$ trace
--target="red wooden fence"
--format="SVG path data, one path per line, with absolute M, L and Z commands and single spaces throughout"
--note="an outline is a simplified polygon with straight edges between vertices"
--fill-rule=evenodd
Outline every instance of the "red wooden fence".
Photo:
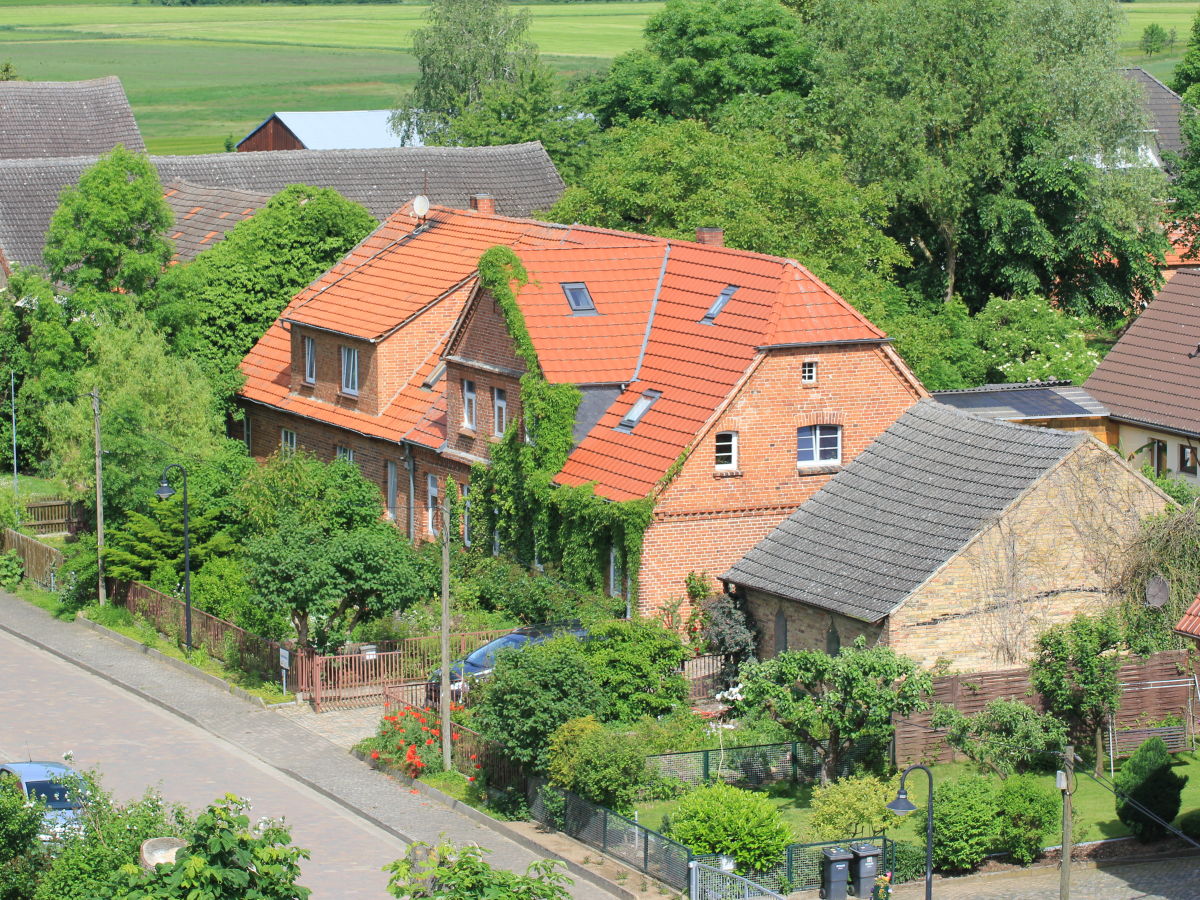
M 53 590 L 55 586 L 55 576 L 64 559 L 63 555 L 59 550 L 12 529 L 4 529 L 3 548 L 5 552 L 13 551 L 19 556 L 22 562 L 24 576 L 44 589 Z

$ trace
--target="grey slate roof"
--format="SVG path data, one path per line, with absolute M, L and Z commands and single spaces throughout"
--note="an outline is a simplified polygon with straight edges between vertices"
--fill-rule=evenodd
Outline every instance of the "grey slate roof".
M 1090 438 L 1081 433 L 1057 431 L 981 419 L 932 400 L 922 400 L 911 408 L 860 455 L 725 573 L 721 579 L 873 623 L 889 615 L 921 584 L 1069 452 Z
M 935 391 L 932 396 L 940 402 L 974 415 L 1007 421 L 1097 417 L 1108 415 L 1107 409 L 1086 391 L 1068 381 L 1035 381 L 1009 384 L 991 384 L 963 390 Z
M 44 82 L 0 81 L 0 159 L 60 157 L 70 155 L 100 155 L 120 144 L 133 151 L 143 152 L 145 147 L 120 81 L 116 76 L 110 76 L 89 81 L 69 82 Z
M 222 239 L 229 230 L 252 215 L 268 201 L 268 195 L 226 188 L 210 188 L 176 180 L 164 185 L 164 196 L 173 213 L 174 224 L 167 234 L 175 246 L 175 261 L 187 262 Z
M 1185 105 L 1181 98 L 1155 77 L 1140 67 L 1120 69 L 1123 75 L 1140 86 L 1142 90 L 1144 108 L 1151 122 L 1151 127 L 1155 129 L 1155 137 L 1159 156 L 1166 152 L 1181 154 L 1185 150 L 1181 134 L 1180 118 Z
M 368 150 L 280 151 L 151 157 L 164 184 L 178 179 L 201 186 L 236 189 L 269 196 L 294 182 L 335 189 L 351 200 L 361 203 L 379 220 L 389 215 L 417 194 L 426 194 L 434 204 L 466 209 L 471 195 L 483 192 L 494 196 L 499 214 L 522 217 L 551 206 L 563 192 L 563 182 L 539 141 L 522 144 L 472 148 L 399 148 Z M 76 185 L 81 173 L 96 161 L 95 156 L 21 160 L 0 160 L 0 254 L 10 262 L 40 265 L 46 230 L 63 187 Z

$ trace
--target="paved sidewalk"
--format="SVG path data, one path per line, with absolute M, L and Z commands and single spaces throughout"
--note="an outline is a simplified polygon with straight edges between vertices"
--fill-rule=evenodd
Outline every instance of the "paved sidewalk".
M 1071 897 L 1077 900 L 1200 900 L 1200 856 L 1098 866 L 1076 864 L 1071 871 Z M 1059 900 L 1059 871 L 1055 866 L 1001 874 L 935 879 L 933 889 L 934 900 Z M 892 900 L 917 900 L 924 897 L 923 881 L 897 886 Z
M 156 661 L 133 649 L 78 625 L 59 620 L 9 594 L 0 591 L 0 629 L 50 651 L 178 715 L 301 782 L 402 840 L 437 841 L 443 835 L 460 842 L 474 842 L 493 851 L 488 860 L 501 867 L 521 871 L 538 856 L 505 836 L 453 810 L 427 800 L 349 756 L 346 751 L 271 710 L 256 707 L 194 677 Z M 611 896 L 595 885 L 576 879 L 573 896 L 602 898 Z
M 333 744 L 348 751 L 360 741 L 375 734 L 384 712 L 383 704 L 349 709 L 330 710 L 317 714 L 308 703 L 272 707 L 273 712 L 310 732 L 327 740 Z

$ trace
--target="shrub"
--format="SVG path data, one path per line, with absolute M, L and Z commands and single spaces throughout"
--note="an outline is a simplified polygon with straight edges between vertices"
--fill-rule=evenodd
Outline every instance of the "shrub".
M 895 781 L 886 782 L 874 776 L 854 777 L 815 787 L 811 800 L 812 816 L 810 823 L 813 837 L 818 840 L 837 840 L 877 835 L 894 823 L 894 815 L 885 808 L 895 795 Z
M 1114 780 L 1117 793 L 1116 808 L 1118 817 L 1140 841 L 1147 842 L 1163 837 L 1166 833 L 1165 827 L 1158 821 L 1129 802 L 1135 802 L 1165 822 L 1171 822 L 1178 814 L 1181 803 L 1181 792 L 1188 778 L 1171 771 L 1172 762 L 1166 747 L 1161 738 L 1154 737 L 1144 742 L 1132 756 L 1123 763 Z
M 924 878 L 926 865 L 926 848 L 923 842 L 919 844 L 905 841 L 896 841 L 893 845 L 893 858 L 892 883 L 897 884 Z
M 12 776 L 2 776 L 0 780 L 0 898 L 7 900 L 20 900 L 32 896 L 40 872 L 48 860 L 45 849 L 38 837 L 42 829 L 44 806 L 41 802 L 27 802 L 23 792 Z
M 23 575 L 23 565 L 21 560 L 14 550 L 0 555 L 0 585 L 9 590 L 15 589 L 19 584 Z
M 1200 809 L 1197 809 L 1183 815 L 1180 819 L 1176 827 L 1185 835 L 1195 840 L 1200 840 Z
M 677 633 L 652 620 L 637 618 L 627 621 L 609 621 L 592 625 L 589 630 L 592 638 L 582 646 L 593 676 L 605 699 L 603 717 L 610 721 L 630 722 L 644 715 L 656 716 L 668 713 L 687 699 L 687 684 L 680 671 L 689 653 Z
M 934 837 L 933 858 L 936 869 L 947 872 L 965 872 L 976 868 L 995 844 L 998 824 L 995 792 L 991 782 L 981 777 L 973 776 L 937 785 L 934 798 Z
M 559 871 L 557 862 L 542 860 L 533 862 L 523 874 L 492 867 L 483 856 L 491 850 L 470 845 L 455 846 L 446 841 L 435 846 L 420 841 L 411 843 L 407 855 L 384 868 L 390 875 L 387 891 L 393 896 L 416 900 L 420 898 L 437 898 L 443 900 L 471 897 L 492 897 L 498 900 L 568 900 L 572 880 Z
M 438 711 L 430 708 L 420 709 L 405 707 L 393 715 L 385 715 L 380 722 L 375 738 L 365 743 L 372 759 L 377 760 L 400 769 L 411 778 L 417 778 L 426 773 L 443 771 L 441 751 L 441 734 Z M 457 733 L 452 732 L 452 741 L 458 738 Z
M 510 758 L 543 771 L 548 761 L 547 750 L 552 732 L 570 719 L 600 712 L 604 699 L 585 657 L 580 642 L 569 636 L 519 650 L 498 653 L 492 678 L 480 686 L 481 697 L 473 711 L 472 721 L 482 735 L 504 745 Z
M 1005 780 L 997 790 L 996 802 L 1000 812 L 997 849 L 1008 854 L 1019 865 L 1030 865 L 1040 853 L 1044 845 L 1044 838 L 1055 826 L 1060 811 L 1059 800 L 1052 788 L 1032 777 L 1018 776 Z
M 550 743 L 548 773 L 553 784 L 592 802 L 622 813 L 630 812 L 639 789 L 649 781 L 650 775 L 644 758 L 636 745 L 623 734 L 604 729 L 592 715 L 567 721 L 555 731 Z
M 695 789 L 682 798 L 664 829 L 669 836 L 689 847 L 696 854 L 726 854 L 737 860 L 739 870 L 753 872 L 767 869 L 778 861 L 793 838 L 789 828 L 765 796 L 723 784 L 716 784 Z
M 1047 767 L 1053 751 L 1061 751 L 1067 740 L 1066 729 L 1062 722 L 1050 714 L 1039 713 L 1027 704 L 1015 700 L 997 699 L 990 702 L 975 716 L 967 716 L 952 707 L 939 706 L 935 709 L 931 723 L 934 728 L 947 730 L 946 742 L 980 765 L 989 767 L 1002 777 L 1033 768 Z
M 78 540 L 64 546 L 64 561 L 59 569 L 57 580 L 64 611 L 74 613 L 97 601 L 98 577 L 98 567 L 96 539 L 94 534 L 87 533 L 79 535 Z
M 709 723 L 690 709 L 682 706 L 662 717 L 642 716 L 628 728 L 629 739 L 638 746 L 643 755 L 650 755 L 674 752 L 683 752 L 705 748 L 710 742 Z

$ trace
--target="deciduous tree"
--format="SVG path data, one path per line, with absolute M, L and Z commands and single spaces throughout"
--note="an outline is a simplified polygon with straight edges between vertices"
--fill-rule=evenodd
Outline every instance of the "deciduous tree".
M 946 742 L 981 766 L 987 766 L 1003 778 L 1044 764 L 1066 745 L 1066 730 L 1063 723 L 1050 714 L 1041 714 L 1027 704 L 1015 700 L 995 699 L 972 717 L 952 707 L 938 705 L 930 722 L 934 728 L 946 730 Z

